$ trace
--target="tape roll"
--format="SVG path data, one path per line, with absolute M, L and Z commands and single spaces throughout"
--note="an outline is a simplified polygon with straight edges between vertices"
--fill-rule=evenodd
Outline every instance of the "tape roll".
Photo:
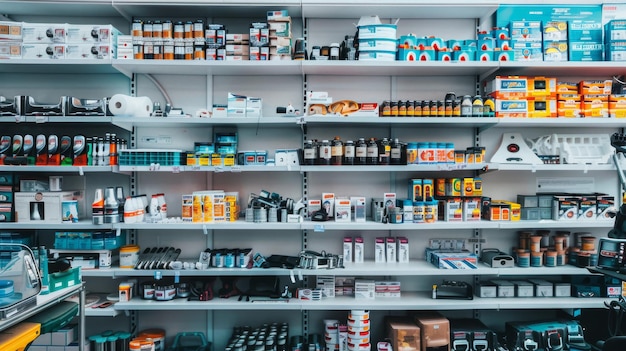
M 111 97 L 108 104 L 109 111 L 116 116 L 146 117 L 149 117 L 153 111 L 153 104 L 151 99 L 147 97 L 134 97 L 122 94 L 116 94 Z

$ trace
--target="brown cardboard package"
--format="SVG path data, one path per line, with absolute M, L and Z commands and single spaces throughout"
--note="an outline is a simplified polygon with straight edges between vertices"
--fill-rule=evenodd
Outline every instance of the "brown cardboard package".
M 420 341 L 421 337 L 420 333 L 420 329 L 409 317 L 389 317 L 386 319 L 387 335 L 391 341 L 394 351 L 420 351 Z
M 419 312 L 414 315 L 414 319 L 421 331 L 421 350 L 426 351 L 431 348 L 438 348 L 446 346 L 448 351 L 450 350 L 450 329 L 449 320 L 437 312 Z

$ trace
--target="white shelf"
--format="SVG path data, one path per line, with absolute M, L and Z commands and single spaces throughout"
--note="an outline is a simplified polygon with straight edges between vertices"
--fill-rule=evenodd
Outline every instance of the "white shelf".
M 533 172 L 538 171 L 581 171 L 585 173 L 589 171 L 611 171 L 615 170 L 615 166 L 612 164 L 600 164 L 596 165 L 578 164 L 541 164 L 537 165 L 525 164 L 504 164 L 492 163 L 489 170 L 508 171 L 529 171 Z
M 328 230 L 355 230 L 370 231 L 374 230 L 391 231 L 398 231 L 409 230 L 413 231 L 420 230 L 424 231 L 435 230 L 452 230 L 475 229 L 495 229 L 499 227 L 499 223 L 494 221 L 476 221 L 454 222 L 437 221 L 433 223 L 410 223 L 388 224 L 370 221 L 366 222 L 335 222 L 333 221 L 319 222 L 306 221 L 302 223 L 301 229 L 310 230 L 317 232 L 324 232 Z
M 413 76 L 417 75 L 424 76 L 452 76 L 479 75 L 496 70 L 499 66 L 498 62 L 468 61 L 450 61 L 446 62 L 440 61 L 320 61 L 311 60 L 307 61 L 301 61 L 302 69 L 305 74 L 326 75 L 340 75 L 381 76 Z M 387 3 L 379 3 L 383 6 L 388 7 Z M 392 11 L 398 11 L 396 8 Z
M 2 60 L 2 64 L 0 64 L 0 73 L 24 73 L 67 74 L 109 74 L 120 73 L 112 65 L 111 59 L 61 59 L 57 60 L 47 59 L 10 59 L 8 60 Z M 38 5 L 34 5 L 33 9 L 43 5 L 38 0 Z
M 364 165 L 326 166 L 300 166 L 300 170 L 303 172 L 421 172 L 444 171 L 461 171 L 465 170 L 474 171 L 485 169 L 489 165 L 485 164 L 423 164 L 415 165 Z
M 509 74 L 520 75 L 565 75 L 574 73 L 577 76 L 599 77 L 609 78 L 623 71 L 624 67 L 623 63 L 610 61 L 598 61 L 588 62 L 577 61 L 555 62 L 544 62 L 502 61 L 499 66 L 498 74 L 503 75 Z
M 170 173 L 193 172 L 203 172 L 226 173 L 258 172 L 300 172 L 300 166 L 268 166 L 270 165 L 260 166 L 251 165 L 245 166 L 238 165 L 232 166 L 186 166 L 182 165 L 176 166 L 168 166 L 155 165 L 151 166 L 119 166 L 119 172 L 165 172 Z
M 76 173 L 80 174 L 85 173 L 100 172 L 104 172 L 109 173 L 115 171 L 117 167 L 113 166 L 33 166 L 22 165 L 16 166 L 0 165 L 0 172 L 22 172 L 45 173 Z
M 626 119 L 616 118 L 573 118 L 560 117 L 556 118 L 497 118 L 497 122 L 492 126 L 497 128 L 504 127 L 544 127 L 548 128 L 563 127 L 600 128 L 621 128 L 626 126 Z
M 575 298 L 571 297 L 521 298 L 481 298 L 475 297 L 471 300 L 439 299 L 431 299 L 431 292 L 402 292 L 402 297 L 396 298 L 357 299 L 353 297 L 340 296 L 316 301 L 302 301 L 295 299 L 284 300 L 280 299 L 272 300 L 253 298 L 254 302 L 250 301 L 238 301 L 237 297 L 222 299 L 217 297 L 209 301 L 189 301 L 185 299 L 176 299 L 168 301 L 144 300 L 135 298 L 128 302 L 119 302 L 114 305 L 116 310 L 181 310 L 185 311 L 194 310 L 338 310 L 363 309 L 365 305 L 369 310 L 467 310 L 469 306 L 475 310 L 524 309 L 585 308 L 605 308 L 604 303 L 609 298 Z
M 122 312 L 117 310 L 116 309 L 115 311 L 114 306 L 107 306 L 109 307 L 101 308 L 93 308 L 89 307 L 85 308 L 85 316 L 88 317 L 114 317 L 120 314 Z
M 82 220 L 77 223 L 53 223 L 45 222 L 47 223 L 27 222 L 0 222 L 0 229 L 19 229 L 42 230 L 103 230 L 112 229 L 111 224 L 96 225 L 90 220 Z
M 310 126 L 332 126 L 340 124 L 343 125 L 380 125 L 401 126 L 424 127 L 472 128 L 478 127 L 483 128 L 498 124 L 500 119 L 492 118 L 468 117 L 355 117 L 349 116 L 345 117 L 341 116 L 305 116 L 302 121 Z
M 293 223 L 269 222 L 261 223 L 247 222 L 243 220 L 239 220 L 235 222 L 192 223 L 130 223 L 132 224 L 124 223 L 113 224 L 113 227 L 122 229 L 155 230 L 199 230 L 203 231 L 214 230 L 300 230 L 302 224 L 298 223 Z
M 113 60 L 113 67 L 130 78 L 134 74 L 165 74 L 188 75 L 197 75 L 201 74 L 210 75 L 220 75 L 227 76 L 232 75 L 239 76 L 243 75 L 247 76 L 252 75 L 298 75 L 302 74 L 302 66 L 300 61 L 270 60 L 271 61 L 221 61 L 199 60 Z
M 575 221 L 567 221 L 545 220 L 532 221 L 530 220 L 524 220 L 520 221 L 500 222 L 499 229 L 529 229 L 534 228 L 543 229 L 564 228 L 562 229 L 591 228 L 612 228 L 614 224 L 614 220 Z
M 297 126 L 297 121 L 295 117 L 272 117 L 250 118 L 232 117 L 222 118 L 174 117 L 149 117 L 145 118 L 137 117 L 113 117 L 110 121 L 114 124 L 129 130 L 133 127 L 162 127 L 185 126 L 205 126 L 209 127 L 215 125 L 261 126 L 269 126 L 274 127 L 287 126 Z

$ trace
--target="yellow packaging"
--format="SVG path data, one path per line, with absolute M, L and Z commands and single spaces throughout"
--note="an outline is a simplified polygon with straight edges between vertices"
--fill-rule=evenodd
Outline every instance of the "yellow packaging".
M 557 102 L 555 98 L 548 97 L 550 98 L 540 98 L 528 99 L 528 118 L 553 118 L 557 117 Z
M 446 179 L 446 196 L 461 196 L 461 183 L 462 183 L 460 178 L 448 178 L 450 179 Z
M 440 197 L 442 197 L 446 195 L 446 179 L 444 178 L 437 178 L 435 181 L 436 184 L 435 189 L 435 196 Z
M 202 195 L 191 195 L 193 196 L 192 209 L 192 222 L 195 223 L 199 223 L 204 221 L 203 218 L 204 218 L 202 200 Z
M 473 180 L 473 195 L 476 196 L 481 196 L 483 195 L 482 180 L 482 179 L 478 177 L 474 177 Z
M 521 204 L 509 201 L 502 201 L 510 206 L 510 221 L 520 221 L 521 219 Z
M 454 153 L 454 158 L 455 164 L 464 164 L 465 162 L 465 150 L 455 150 Z
M 462 196 L 474 196 L 474 178 L 463 178 Z
M 537 76 L 539 77 L 528 77 L 527 97 L 556 97 L 557 89 L 557 82 L 556 78 L 543 77 Z
M 222 158 L 221 154 L 217 153 L 213 153 L 212 155 L 211 153 L 211 166 L 216 167 L 222 166 L 223 165 Z
M 209 166 L 210 164 L 210 158 L 208 154 L 201 154 L 198 158 L 197 162 L 199 166 Z
M 409 182 L 409 197 L 413 202 L 423 200 L 423 183 L 422 179 L 410 179 Z
M 486 219 L 493 221 L 510 221 L 510 214 L 511 210 L 509 204 L 498 200 L 490 202 L 489 209 Z
M 193 215 L 194 211 L 193 207 L 194 203 L 194 196 L 189 194 L 183 194 L 182 197 L 182 210 L 181 217 L 184 222 L 192 222 L 193 220 Z
M 186 161 L 186 165 L 190 166 L 194 166 L 197 164 L 197 160 L 195 154 L 196 153 L 187 153 Z
M 582 95 L 582 111 L 583 117 L 602 117 L 606 118 L 609 117 L 609 103 L 608 99 L 609 95 L 603 94 L 597 94 L 593 95 Z
M 236 156 L 233 154 L 228 154 L 224 156 L 223 161 L 223 165 L 226 166 L 235 166 L 236 162 Z
M 433 198 L 435 194 L 434 183 L 433 179 L 424 179 L 422 180 L 423 184 L 423 199 L 425 200 L 429 200 Z
M 572 118 L 576 118 L 580 117 L 581 113 L 581 96 L 578 94 L 566 94 L 557 94 L 557 116 L 562 117 Z
M 212 197 L 209 195 L 204 195 L 202 198 L 202 209 L 203 217 L 202 222 L 206 222 L 205 223 L 214 221 L 213 208 L 213 204 Z
M 557 94 L 578 94 L 579 92 L 578 85 L 577 83 L 569 82 L 561 82 L 560 80 L 557 84 L 556 90 Z
M 617 95 L 613 94 L 609 96 L 609 113 L 611 118 L 626 118 L 626 95 Z
M 612 89 L 612 80 L 596 80 L 590 81 L 584 80 L 579 82 L 578 86 L 579 88 L 579 94 L 584 95 L 595 95 L 600 94 L 607 95 L 611 93 Z

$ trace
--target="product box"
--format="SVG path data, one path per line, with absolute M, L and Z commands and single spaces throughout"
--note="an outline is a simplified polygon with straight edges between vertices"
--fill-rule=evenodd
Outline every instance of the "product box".
M 555 283 L 554 284 L 554 297 L 571 297 L 572 293 L 571 284 L 567 282 L 557 282 Z
M 600 21 L 592 20 L 571 20 L 568 24 L 568 40 L 571 42 L 594 42 L 603 43 L 603 26 Z
M 96 25 L 68 24 L 67 27 L 66 43 L 78 44 L 82 43 L 89 44 L 99 43 L 109 45 L 114 45 L 117 41 L 117 39 L 121 32 L 111 25 Z
M 612 41 L 626 40 L 626 19 L 613 19 L 604 25 L 604 40 L 607 44 Z
M 76 199 L 80 197 L 80 193 L 69 191 L 64 191 L 60 192 L 15 192 L 15 215 L 18 222 L 62 223 L 62 202 Z
M 374 252 L 375 260 L 376 263 L 381 263 L 386 262 L 386 245 L 385 238 L 383 237 L 376 237 L 375 240 Z
M 567 41 L 544 41 L 543 46 L 543 60 L 553 62 L 563 62 L 569 60 L 568 53 L 568 45 Z
M 4 21 L 0 21 L 0 40 L 9 40 L 22 41 L 22 32 L 23 22 Z
M 544 97 L 542 98 L 530 98 L 527 100 L 528 104 L 528 118 L 553 118 L 557 117 L 557 100 L 554 98 L 548 98 Z
M 525 41 L 534 42 L 543 40 L 542 31 L 542 25 L 540 21 L 510 21 L 509 28 L 510 38 L 517 41 Z
M 481 217 L 481 207 L 482 203 L 480 198 L 463 198 L 463 221 L 480 221 Z
M 626 94 L 619 95 L 611 94 L 609 97 L 609 117 L 614 118 L 626 118 Z
M 553 214 L 552 219 L 557 220 L 561 220 L 572 221 L 578 219 L 579 203 L 579 199 L 574 197 L 562 196 L 553 196 Z
M 542 33 L 543 41 L 546 42 L 562 41 L 567 42 L 568 36 L 567 38 L 568 30 L 568 21 L 545 21 L 543 25 Z
M 597 199 L 595 195 L 590 195 L 588 196 L 580 196 L 579 199 L 578 218 L 576 218 L 580 221 L 596 221 L 597 205 Z
M 477 290 L 476 294 L 478 297 L 493 298 L 497 297 L 497 284 L 496 286 L 493 282 L 487 281 L 481 281 L 477 286 Z
M 407 237 L 398 237 L 396 241 L 397 241 L 397 261 L 400 263 L 407 263 L 410 261 L 409 248 L 409 241 Z
M 408 198 L 413 202 L 418 201 L 422 201 L 423 199 L 423 183 L 422 179 L 409 179 L 409 189 Z
M 498 99 L 525 98 L 527 95 L 528 89 L 528 78 L 521 76 L 497 76 L 492 80 L 486 82 L 484 90 L 486 94 Z
M 527 61 L 538 62 L 543 61 L 544 52 L 543 51 L 543 42 L 529 42 L 513 40 L 511 42 L 512 49 L 514 53 L 514 61 Z
M 344 237 L 343 242 L 343 257 L 345 262 L 352 262 L 354 261 L 353 254 L 353 245 L 354 245 L 352 237 Z
M 626 39 L 618 41 L 612 41 L 605 44 L 605 61 L 626 61 Z
M 110 45 L 106 44 L 67 44 L 66 46 L 65 59 L 111 59 L 116 58 L 114 47 Z
M 357 263 L 363 263 L 364 261 L 364 239 L 361 237 L 355 237 L 354 240 L 354 262 Z
M 394 350 L 406 350 L 417 351 L 421 350 L 420 343 L 421 340 L 420 329 L 413 321 L 408 318 L 398 317 L 387 317 L 385 321 L 386 323 L 387 337 L 390 341 Z
M 351 200 L 343 198 L 336 198 L 334 206 L 335 220 L 337 222 L 351 222 Z
M 263 61 L 265 61 L 269 59 L 270 52 L 269 47 L 250 47 L 249 52 L 250 52 L 249 57 L 250 60 Z
M 540 220 L 540 209 L 538 208 L 521 208 L 521 215 L 520 219 L 523 220 L 533 220 L 537 221 Z
M 355 298 L 371 299 L 375 299 L 375 281 L 371 280 L 363 279 L 355 279 L 355 286 L 354 288 Z
M 538 197 L 535 195 L 519 195 L 518 193 L 517 197 L 517 201 L 523 208 L 530 207 L 538 207 Z
M 350 198 L 352 217 L 355 222 L 366 222 L 366 198 L 364 197 L 355 196 Z
M 569 41 L 569 51 L 568 55 L 570 61 L 604 61 L 604 45 L 601 41 L 595 42 L 575 42 Z
M 48 44 L 34 43 L 32 44 L 22 44 L 22 59 L 65 59 L 66 44 Z
M 291 28 L 291 21 L 290 17 L 282 18 L 268 21 L 270 32 L 270 38 L 278 38 L 276 37 L 290 38 L 292 37 Z
M 615 208 L 615 199 L 613 196 L 605 195 L 601 195 L 596 198 L 596 204 L 597 210 L 596 215 L 596 219 L 601 220 L 613 220 L 610 212 Z
M 401 283 L 398 281 L 375 281 L 375 297 L 382 297 L 386 298 L 388 297 L 393 298 L 397 298 L 401 297 Z
M 497 297 L 515 297 L 515 285 L 511 282 L 507 280 L 495 279 L 491 281 L 497 288 Z
M 582 95 L 595 95 L 599 94 L 603 95 L 607 95 L 611 94 L 612 88 L 612 80 L 583 80 L 578 83 L 578 93 Z
M 288 10 L 274 10 L 272 11 L 267 11 L 267 16 L 266 14 L 267 21 L 277 20 L 286 19 L 290 19 L 290 17 L 288 13 Z
M 18 41 L 0 41 L 0 59 L 22 59 L 22 43 Z
M 396 238 L 394 237 L 386 237 L 385 240 L 386 250 L 385 248 L 386 258 L 386 262 L 396 262 L 397 260 L 397 245 Z
M 43 44 L 60 43 L 65 43 L 67 36 L 67 24 L 61 23 L 30 23 L 24 22 L 22 26 L 22 42 L 26 44 L 39 43 Z
M 557 89 L 557 79 L 553 77 L 534 76 L 526 78 L 528 79 L 527 95 L 528 97 L 537 98 L 552 98 L 556 97 Z
M 322 290 L 322 298 L 335 298 L 335 281 L 334 276 L 330 276 L 318 275 L 316 278 L 316 289 Z
M 518 297 L 533 297 L 534 295 L 534 285 L 531 283 L 527 281 L 519 280 L 514 280 L 510 282 L 513 283 L 515 287 L 515 296 Z
M 596 117 L 609 118 L 609 95 L 603 94 L 588 94 L 586 95 L 582 95 L 581 103 L 582 117 Z
M 448 252 L 427 248 L 426 251 L 426 260 L 440 269 L 476 269 L 478 258 L 475 254 L 468 251 L 454 252 Z
M 327 213 L 329 218 L 333 218 L 335 213 L 335 194 L 333 193 L 322 193 L 322 197 L 321 201 L 322 207 L 323 208 L 325 209 Z
M 578 94 L 557 94 L 557 115 L 560 117 L 576 118 L 580 117 L 582 113 L 581 108 L 581 96 Z
M 497 99 L 495 106 L 495 116 L 501 118 L 512 118 L 527 117 L 528 113 L 528 101 L 524 99 L 525 100 L 505 100 Z
M 463 212 L 463 200 L 460 198 L 447 198 L 447 199 L 439 201 L 440 209 L 439 213 L 441 218 L 440 219 L 444 221 L 454 222 L 455 221 L 464 221 Z
M 534 286 L 534 290 L 536 298 L 537 297 L 552 297 L 554 296 L 553 285 L 551 282 L 545 280 L 539 279 L 529 279 L 529 282 L 533 284 Z

